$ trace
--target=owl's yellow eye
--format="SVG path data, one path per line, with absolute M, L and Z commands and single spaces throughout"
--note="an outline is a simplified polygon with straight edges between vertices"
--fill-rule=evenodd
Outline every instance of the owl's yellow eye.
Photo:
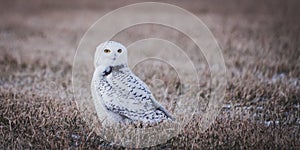
M 122 52 L 122 49 L 118 49 L 117 52 L 120 53 Z
M 112 52 L 108 49 L 105 49 L 104 52 L 107 53 Z

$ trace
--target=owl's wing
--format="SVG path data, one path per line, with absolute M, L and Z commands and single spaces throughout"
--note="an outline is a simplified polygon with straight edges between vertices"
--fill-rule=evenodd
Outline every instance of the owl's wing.
M 130 119 L 137 120 L 144 116 L 156 114 L 162 117 L 168 118 L 172 119 L 172 117 L 166 109 L 156 101 L 154 97 L 146 84 L 136 76 L 132 73 L 127 75 L 115 73 L 113 73 L 107 77 L 107 82 L 111 87 L 111 91 L 113 92 L 107 93 L 102 95 L 104 100 L 105 106 L 108 110 L 112 111 Z

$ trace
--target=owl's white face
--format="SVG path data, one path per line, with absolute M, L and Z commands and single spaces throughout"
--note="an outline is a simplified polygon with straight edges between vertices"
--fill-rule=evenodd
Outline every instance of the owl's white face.
M 125 46 L 117 42 L 112 41 L 108 41 L 103 43 L 98 46 L 97 46 L 94 59 L 94 66 L 97 68 L 99 66 L 105 67 L 112 66 L 120 65 L 125 64 L 123 65 L 127 64 L 127 50 Z

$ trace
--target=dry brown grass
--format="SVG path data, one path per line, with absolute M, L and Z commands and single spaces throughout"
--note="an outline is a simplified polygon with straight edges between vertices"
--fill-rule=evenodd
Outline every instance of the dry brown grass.
M 166 143 L 151 148 L 154 149 L 164 148 L 177 149 L 239 149 L 243 148 L 252 149 L 290 148 L 295 149 L 300 149 L 300 44 L 299 10 L 297 6 L 298 1 L 235 1 L 225 2 L 204 0 L 193 4 L 189 2 L 184 3 L 180 2 L 175 3 L 195 13 L 206 23 L 216 37 L 223 50 L 227 68 L 227 77 L 228 81 L 224 106 L 213 125 L 203 133 L 198 131 L 197 116 L 195 122 L 188 125 L 180 135 L 171 139 Z M 85 2 L 77 1 L 70 4 L 66 2 L 42 3 L 36 0 L 31 0 L 32 3 L 20 1 L 5 1 L 1 7 L 0 44 L 0 149 L 23 149 L 31 148 L 36 149 L 91 148 L 109 149 L 116 148 L 99 137 L 81 117 L 72 94 L 71 80 L 72 60 L 80 38 L 88 27 L 102 15 L 112 9 L 123 5 L 126 3 L 96 3 L 92 1 Z M 163 35 L 155 34 L 157 29 L 163 28 L 146 27 L 150 30 L 145 33 L 153 32 L 155 37 L 165 37 L 173 33 L 165 31 Z M 184 46 L 185 37 L 179 37 L 172 40 L 180 43 Z M 143 37 L 143 35 L 131 35 L 127 42 Z M 188 54 L 193 55 L 196 49 L 192 45 Z M 205 75 L 205 69 L 197 68 L 201 75 Z M 145 74 L 143 78 L 147 81 L 151 76 Z M 196 62 L 200 64 L 204 61 L 192 58 Z

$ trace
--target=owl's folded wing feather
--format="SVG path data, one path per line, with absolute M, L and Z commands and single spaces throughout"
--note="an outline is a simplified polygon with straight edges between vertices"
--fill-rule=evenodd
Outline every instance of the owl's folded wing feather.
M 138 120 L 142 117 L 150 114 L 157 113 L 162 117 L 168 118 L 172 119 L 172 117 L 166 109 L 156 101 L 154 97 L 145 83 L 136 76 L 132 74 L 125 77 L 117 74 L 113 78 L 109 78 L 107 81 L 110 86 L 111 84 L 111 88 L 112 93 L 107 93 L 102 95 L 104 100 L 105 106 L 108 110 L 112 111 L 126 117 L 134 120 Z

